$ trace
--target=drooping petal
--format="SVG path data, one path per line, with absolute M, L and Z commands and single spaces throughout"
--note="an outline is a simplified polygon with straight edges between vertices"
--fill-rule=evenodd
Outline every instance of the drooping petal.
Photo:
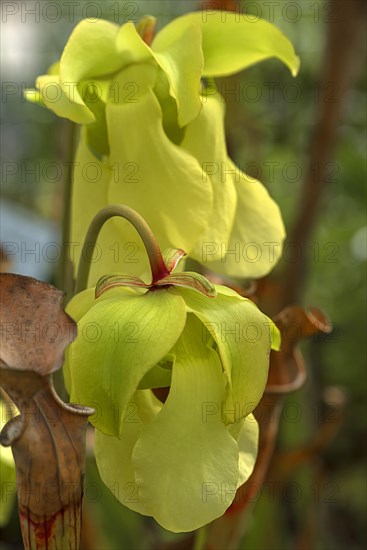
M 234 172 L 238 200 L 236 213 L 231 233 L 227 242 L 212 242 L 204 243 L 202 258 L 196 258 L 213 271 L 235 277 L 254 278 L 263 277 L 273 269 L 281 256 L 283 243 L 285 238 L 285 230 L 279 207 L 269 194 L 265 187 L 257 180 L 245 174 L 228 158 L 226 165 L 226 169 Z M 219 247 L 223 257 L 218 261 L 215 257 L 215 253 Z
M 74 165 L 72 196 L 71 246 L 70 257 L 74 264 L 75 274 L 78 267 L 84 240 L 89 226 L 93 218 L 101 209 L 109 204 L 108 191 L 110 181 L 116 179 L 118 172 L 128 179 L 131 166 L 124 167 L 128 162 L 122 165 L 110 166 L 105 162 L 99 160 L 94 156 L 82 137 L 77 149 Z M 108 273 L 120 272 L 140 274 L 149 276 L 150 272 L 149 264 L 145 248 L 139 235 L 128 221 L 114 218 L 107 221 L 99 234 L 96 250 L 93 254 L 90 250 L 87 255 L 92 259 L 89 280 L 89 286 L 95 285 L 99 278 Z
M 130 21 L 120 27 L 116 36 L 116 46 L 119 52 L 119 57 L 121 61 L 121 67 L 126 66 L 130 64 L 144 62 L 148 61 L 154 58 L 152 51 L 147 45 L 139 34 L 133 22 Z
M 119 103 L 114 100 L 107 104 L 107 117 L 111 155 L 111 163 L 121 168 L 127 161 L 136 167 L 134 181 L 124 180 L 122 176 L 112 179 L 109 189 L 109 203 L 123 203 L 137 210 L 143 216 L 156 236 L 161 248 L 174 247 L 190 250 L 207 224 L 212 205 L 212 187 L 209 181 L 203 183 L 200 165 L 194 157 L 171 142 L 164 132 L 162 125 L 162 112 L 158 101 L 152 90 L 156 73 L 154 67 L 142 64 L 126 68 L 116 79 L 121 91 L 130 83 L 136 83 L 135 94 L 132 102 L 125 102 L 123 93 Z
M 135 391 L 144 375 L 162 359 L 171 349 L 183 330 L 186 319 L 186 307 L 183 299 L 166 289 L 134 295 L 130 292 L 124 293 L 122 288 L 111 290 L 95 302 L 93 306 L 78 323 L 78 337 L 69 349 L 68 358 L 71 383 L 71 400 L 84 404 L 97 403 L 99 408 L 93 423 L 101 432 L 112 435 L 118 435 L 121 429 L 124 410 L 131 396 Z
M 90 288 L 74 296 L 68 304 L 66 309 L 67 313 L 71 316 L 74 321 L 77 322 L 83 317 L 92 306 L 95 300 L 94 292 L 94 288 Z M 71 389 L 71 379 L 70 368 L 68 359 L 69 347 L 66 351 L 65 361 L 63 367 L 63 375 L 65 387 L 70 395 Z
M 276 350 L 274 351 L 279 351 L 281 343 L 281 335 L 280 331 L 271 318 L 264 314 L 263 315 L 264 319 L 264 323 L 269 327 L 271 339 L 271 349 Z M 246 299 L 241 296 L 234 290 L 232 288 L 221 285 L 215 285 L 216 289 L 219 294 L 237 299 L 243 300 Z
M 75 322 L 79 322 L 82 317 L 88 312 L 95 303 L 95 287 L 91 287 L 87 289 L 73 296 L 73 297 L 69 302 L 65 310 Z M 72 383 L 71 379 L 70 366 L 70 361 L 68 360 L 70 349 L 67 347 L 65 361 L 63 367 L 63 376 L 66 389 L 70 396 Z M 134 289 L 127 287 L 116 290 L 120 291 L 122 299 L 127 295 L 131 295 L 136 296 Z M 104 299 L 108 298 L 108 294 L 103 294 L 99 298 L 99 302 Z
M 211 180 L 214 191 L 214 200 L 210 223 L 207 230 L 202 234 L 190 256 L 214 271 L 236 277 L 261 277 L 273 268 L 280 257 L 285 234 L 282 218 L 278 207 L 261 183 L 243 173 L 229 158 L 227 153 L 224 129 L 224 103 L 219 94 L 211 94 L 204 98 L 203 108 L 198 118 L 187 127 L 182 146 L 197 158 L 203 168 L 203 177 Z
M 73 297 L 69 302 L 65 310 L 72 319 L 77 323 L 89 310 L 95 304 L 95 288 L 89 288 L 85 290 L 73 296 Z M 68 357 L 69 347 L 66 352 L 66 359 L 63 366 L 63 374 L 65 386 L 69 394 L 71 393 L 71 382 L 70 367 Z M 123 297 L 129 292 L 125 287 L 121 293 L 122 297 Z M 100 300 L 106 298 L 104 294 Z
M 65 310 L 68 314 L 75 322 L 79 322 L 82 317 L 89 311 L 96 301 L 95 292 L 95 288 L 91 287 L 85 290 L 84 290 L 73 296 L 71 300 L 68 303 Z M 121 298 L 123 299 L 127 296 L 136 296 L 137 294 L 134 288 L 124 287 L 120 289 L 114 289 L 115 296 L 117 297 L 117 293 L 120 292 Z M 98 298 L 98 303 L 110 296 L 105 294 Z
M 101 208 L 108 205 L 107 198 L 108 186 L 112 172 L 107 164 L 99 161 L 91 152 L 84 140 L 82 135 L 77 148 L 74 165 L 71 207 L 71 239 L 73 243 L 77 243 L 70 255 L 75 267 L 75 271 L 77 270 L 84 240 L 91 221 Z M 106 226 L 101 231 L 98 241 L 99 247 L 106 230 Z M 91 279 L 97 278 L 92 275 L 95 264 L 91 264 Z M 112 243 L 107 244 L 107 249 Z M 104 269 L 102 275 L 106 273 Z M 102 250 L 106 251 L 105 246 Z M 108 224 L 112 224 L 109 220 Z
M 248 415 L 256 406 L 262 397 L 267 381 L 271 343 L 271 333 L 269 319 L 261 313 L 253 302 L 238 295 L 231 296 L 220 292 L 221 287 L 217 286 L 218 293 L 216 298 L 210 299 L 199 293 L 195 293 L 186 289 L 176 287 L 174 291 L 184 298 L 189 309 L 201 320 L 211 337 L 215 340 L 227 380 L 226 404 L 224 413 L 228 423 L 235 422 Z
M 190 13 L 175 19 L 160 31 L 156 39 L 162 47 L 166 44 L 170 44 L 187 27 L 199 25 L 202 32 L 202 45 L 204 56 L 204 63 L 203 76 L 211 76 L 215 77 L 233 74 L 254 64 L 269 58 L 277 58 L 286 65 L 294 76 L 298 73 L 300 59 L 296 56 L 292 45 L 279 29 L 267 21 L 254 16 L 222 11 L 206 11 Z
M 65 92 L 60 85 L 59 68 L 59 63 L 55 63 L 49 69 L 47 74 L 39 76 L 36 81 L 36 89 L 29 89 L 25 90 L 24 95 L 28 101 L 39 104 L 48 108 L 61 117 L 66 118 L 78 124 L 86 124 L 88 132 L 96 135 L 96 131 L 94 127 L 99 122 L 101 107 L 107 100 L 108 95 L 113 83 L 111 80 L 111 75 L 103 77 L 83 80 L 76 84 L 83 100 L 83 104 L 74 102 Z M 100 153 L 100 148 L 97 148 L 97 152 Z M 101 135 L 97 138 L 101 141 Z M 102 134 L 104 130 L 102 126 Z
M 82 81 L 79 86 L 83 100 L 93 115 L 95 119 L 92 123 L 86 125 L 84 129 L 84 137 L 89 148 L 96 157 L 101 160 L 109 155 L 109 148 L 106 118 L 106 102 L 111 84 L 110 83 L 110 78 L 107 79 L 101 78 L 87 81 Z
M 39 76 L 36 81 L 36 87 L 39 94 L 38 102 L 40 102 L 59 116 L 70 120 L 79 124 L 89 124 L 95 120 L 93 113 L 85 106 L 70 100 L 70 99 L 60 85 L 60 79 L 58 75 L 47 75 L 49 74 Z M 26 96 L 28 100 L 32 100 L 33 92 L 29 90 Z
M 204 62 L 202 48 L 201 49 L 202 37 L 200 28 L 198 24 L 180 28 L 175 36 L 171 36 L 166 39 L 162 32 L 157 35 L 152 44 L 152 48 L 155 58 L 166 74 L 170 85 L 170 93 L 176 100 L 178 111 L 178 121 L 180 126 L 185 126 L 198 115 L 201 108 L 201 103 L 199 93 L 201 76 Z
M 171 385 L 172 372 L 172 364 L 168 363 L 171 368 L 165 368 L 165 366 L 160 366 L 164 364 L 164 359 L 159 364 L 155 366 L 147 372 L 140 382 L 138 389 L 147 389 L 160 388 L 167 387 Z
M 237 444 L 228 431 L 221 418 L 221 409 L 225 394 L 225 383 L 219 359 L 215 351 L 207 347 L 202 340 L 202 331 L 198 320 L 190 316 L 184 332 L 173 351 L 176 357 L 173 368 L 171 389 L 165 405 L 153 421 L 142 433 L 133 450 L 132 462 L 141 503 L 153 512 L 153 517 L 166 529 L 177 532 L 194 530 L 222 515 L 234 498 L 238 479 L 238 465 L 239 457 Z
M 224 124 L 224 117 L 225 111 L 223 99 L 218 94 L 203 98 L 203 107 L 198 117 L 187 126 L 181 146 L 194 156 L 198 161 L 202 169 L 202 178 L 204 182 L 210 181 L 213 187 L 213 208 L 206 229 L 200 238 L 190 256 L 202 262 L 203 252 L 210 243 L 220 244 L 209 249 L 213 252 L 212 259 L 221 259 L 221 243 L 227 243 L 234 220 L 236 209 L 237 199 L 233 173 L 224 170 L 228 156 L 225 137 Z
M 124 415 L 120 437 L 105 435 L 96 429 L 94 451 L 99 472 L 103 481 L 121 503 L 133 510 L 145 515 L 152 515 L 150 509 L 141 501 L 138 487 L 135 481 L 134 472 L 131 461 L 131 457 L 133 449 L 145 426 L 149 425 L 163 406 L 150 390 L 142 390 L 136 392 L 130 399 Z
M 237 441 L 239 449 L 239 472 L 238 487 L 245 483 L 252 473 L 256 462 L 258 448 L 259 430 L 258 424 L 253 414 L 249 414 L 248 416 L 237 422 L 228 426 L 229 431 L 231 434 Z
M 142 39 L 133 23 L 129 22 L 120 28 L 116 41 L 117 47 L 121 53 L 124 65 L 144 62 L 154 59 L 165 73 L 169 84 L 169 93 L 176 101 L 178 112 L 178 121 L 181 126 L 185 125 L 191 120 L 196 117 L 201 107 L 201 102 L 199 96 L 200 81 L 203 64 L 203 56 L 201 46 L 201 32 L 199 26 L 194 26 L 184 29 L 171 43 L 160 46 L 159 39 L 153 41 L 152 49 L 148 47 Z
M 117 25 L 101 19 L 97 20 L 85 19 L 78 24 L 73 31 L 65 47 L 62 55 L 60 61 L 59 71 L 61 87 L 70 101 L 80 105 L 83 110 L 86 114 L 90 112 L 88 108 L 85 104 L 78 88 L 79 83 L 89 77 L 93 78 L 110 74 L 119 70 L 123 66 L 124 62 L 116 45 L 116 40 L 119 29 Z
M 182 141 L 185 132 L 185 128 L 181 127 L 178 120 L 178 107 L 175 99 L 170 92 L 170 85 L 166 74 L 161 68 L 157 74 L 157 79 L 154 88 L 154 92 L 160 104 L 162 113 L 162 126 L 168 138 L 176 145 L 180 145 Z

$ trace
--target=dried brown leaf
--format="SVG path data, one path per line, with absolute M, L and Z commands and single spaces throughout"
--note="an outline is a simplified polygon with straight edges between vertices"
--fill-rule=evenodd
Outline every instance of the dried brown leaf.
M 298 389 L 302 386 L 306 378 L 306 372 L 303 359 L 297 348 L 298 343 L 303 339 L 311 336 L 319 332 L 330 333 L 332 329 L 331 325 L 325 314 L 316 308 L 312 308 L 308 311 L 297 305 L 290 305 L 284 309 L 273 319 L 280 331 L 282 339 L 281 348 L 279 352 L 272 352 L 271 355 L 269 373 L 267 386 L 265 392 L 267 394 L 285 394 Z
M 0 384 L 19 409 L 20 414 L 8 422 L 1 432 L 0 441 L 2 445 L 11 445 L 16 465 L 18 504 L 25 549 L 77 549 L 79 545 L 85 456 L 85 436 L 88 415 L 93 414 L 93 409 L 63 403 L 55 392 L 50 374 L 61 367 L 66 346 L 71 343 L 76 335 L 75 322 L 63 312 L 61 304 L 63 293 L 50 285 L 22 275 L 0 274 L 1 289 L 0 293 L 2 344 L 0 355 Z
M 4 363 L 14 369 L 29 370 L 45 375 L 57 370 L 62 366 L 64 351 L 67 345 L 73 341 L 76 335 L 76 326 L 72 319 L 63 311 L 61 304 L 63 293 L 51 285 L 39 281 L 30 277 L 5 273 L 0 275 L 0 305 L 0 325 L 2 334 L 1 359 Z

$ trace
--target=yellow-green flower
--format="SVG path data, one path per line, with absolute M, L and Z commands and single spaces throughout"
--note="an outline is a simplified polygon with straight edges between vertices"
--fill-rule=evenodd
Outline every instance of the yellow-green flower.
M 47 75 L 40 76 L 36 81 L 37 92 L 28 91 L 27 97 L 41 102 L 56 113 L 83 126 L 75 160 L 72 205 L 71 241 L 82 243 L 90 220 L 102 207 L 112 203 L 124 203 L 138 210 L 151 226 L 162 248 L 183 248 L 194 258 L 213 270 L 234 276 L 259 277 L 268 272 L 281 253 L 281 246 L 275 246 L 275 258 L 270 258 L 266 247 L 270 243 L 283 243 L 284 229 L 279 209 L 260 182 L 250 178 L 233 165 L 227 154 L 223 125 L 224 102 L 209 79 L 229 75 L 265 59 L 275 57 L 287 65 L 293 74 L 297 73 L 299 62 L 289 41 L 276 27 L 263 20 L 231 13 L 211 13 L 197 12 L 181 16 L 163 28 L 148 46 L 131 21 L 120 27 L 106 21 L 83 20 L 73 31 L 58 64 L 53 65 Z M 111 220 L 102 231 L 98 242 L 104 255 L 92 267 L 90 284 L 94 284 L 103 273 L 116 271 L 116 263 L 125 262 L 124 270 L 131 273 L 148 273 L 142 244 L 122 221 Z M 242 248 L 250 243 L 255 243 L 259 258 L 256 262 L 247 261 Z M 74 248 L 76 265 L 80 256 L 81 246 Z M 124 243 L 116 252 L 116 242 Z M 149 18 L 143 25 L 151 25 Z
M 185 272 L 171 273 L 183 252 L 178 250 L 154 270 L 152 283 L 148 285 L 136 277 L 117 275 L 103 277 L 94 289 L 90 288 L 76 295 L 69 304 L 67 311 L 78 323 L 78 337 L 69 349 L 65 377 L 72 401 L 92 405 L 98 411 L 92 422 L 96 428 L 95 456 L 102 479 L 122 503 L 134 510 L 153 517 L 165 528 L 175 532 L 194 530 L 222 515 L 234 499 L 236 490 L 251 474 L 257 455 L 258 426 L 251 413 L 261 398 L 267 379 L 270 348 L 278 345 L 278 333 L 271 321 L 251 302 L 226 287 L 214 286 L 201 275 Z M 158 387 L 169 387 L 168 397 L 164 405 L 151 391 Z

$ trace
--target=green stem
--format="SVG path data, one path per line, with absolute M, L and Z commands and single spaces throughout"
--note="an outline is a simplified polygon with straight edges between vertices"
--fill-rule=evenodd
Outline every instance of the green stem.
M 70 240 L 71 204 L 72 181 L 73 175 L 72 161 L 74 156 L 76 141 L 76 125 L 68 121 L 65 127 L 66 139 L 68 146 L 66 154 L 67 166 L 64 184 L 63 193 L 62 242 L 59 275 L 58 285 L 65 291 L 69 298 L 71 297 L 73 289 L 72 263 L 69 258 L 68 249 L 68 245 Z
M 148 225 L 142 217 L 136 211 L 125 205 L 111 205 L 102 209 L 93 219 L 89 227 L 83 246 L 76 281 L 75 294 L 87 288 L 90 268 L 90 259 L 93 255 L 99 233 L 106 221 L 113 217 L 121 217 L 129 221 L 135 228 L 139 234 L 143 242 L 147 252 L 151 269 L 152 277 L 152 284 L 169 274 L 163 259 L 161 251 L 153 233 Z
M 207 539 L 208 531 L 207 525 L 206 525 L 196 530 L 195 535 L 194 545 L 193 546 L 193 550 L 204 550 L 205 548 Z

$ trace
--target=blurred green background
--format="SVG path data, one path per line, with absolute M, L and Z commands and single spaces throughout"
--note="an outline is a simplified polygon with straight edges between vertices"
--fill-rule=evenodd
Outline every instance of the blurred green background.
M 288 549 L 355 550 L 365 548 L 366 486 L 365 466 L 366 416 L 366 292 L 365 279 L 367 251 L 366 198 L 366 94 L 366 82 L 362 62 L 366 41 L 361 38 L 348 91 L 343 97 L 342 113 L 335 134 L 335 144 L 311 236 L 302 252 L 305 262 L 305 279 L 297 301 L 302 305 L 316 305 L 327 313 L 335 326 L 332 334 L 313 338 L 302 346 L 309 372 L 308 381 L 302 389 L 288 397 L 288 405 L 297 404 L 299 415 L 283 415 L 277 448 L 278 456 L 299 448 L 307 448 L 326 423 L 337 424 L 336 435 L 319 455 L 304 461 L 290 473 L 285 486 L 265 486 L 258 498 L 241 545 L 242 550 Z M 24 101 L 22 92 L 58 58 L 73 28 L 83 17 L 102 17 L 120 24 L 150 14 L 157 17 L 159 27 L 178 15 L 201 7 L 199 1 L 161 1 L 45 2 L 2 2 L 2 131 L 1 135 L 2 197 L 2 242 L 20 243 L 32 234 L 41 242 L 61 242 L 62 196 L 67 173 L 69 128 L 67 123 L 46 110 Z M 270 60 L 218 84 L 228 103 L 227 120 L 228 145 L 231 155 L 240 167 L 263 182 L 280 205 L 287 229 L 290 234 L 300 206 L 315 125 L 318 119 L 328 24 L 340 16 L 337 2 L 300 0 L 296 2 L 236 2 L 241 14 L 252 13 L 274 22 L 291 39 L 301 60 L 301 70 L 295 81 L 278 61 Z M 84 550 L 151 549 L 183 537 L 165 532 L 154 521 L 131 512 L 118 503 L 100 481 L 90 452 L 86 477 Z M 10 265 L 15 271 L 56 282 L 57 257 L 29 254 L 8 246 Z M 9 524 L 0 530 L 0 550 L 22 548 L 16 509 Z M 280 285 L 292 258 L 286 256 L 270 278 L 274 285 Z M 331 101 L 337 82 L 329 81 Z M 273 302 L 268 302 L 268 312 L 273 315 Z

